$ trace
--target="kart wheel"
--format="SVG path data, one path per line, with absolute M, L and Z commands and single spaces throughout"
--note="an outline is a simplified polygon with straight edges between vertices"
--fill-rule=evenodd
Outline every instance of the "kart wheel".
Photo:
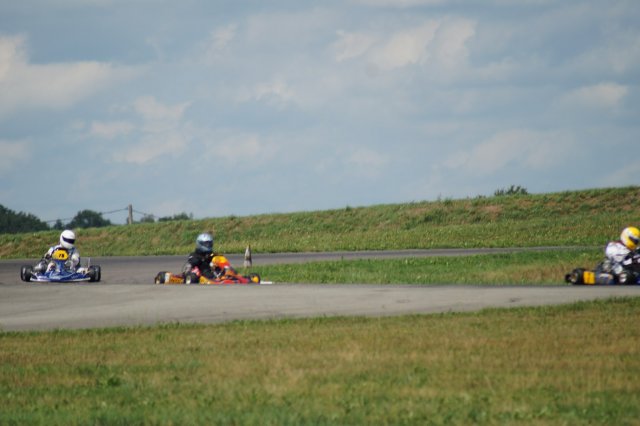
M 93 282 L 99 282 L 101 278 L 101 267 L 97 265 L 93 265 L 89 267 L 87 274 L 91 280 L 88 281 Z
M 185 284 L 189 285 L 192 284 L 199 284 L 199 278 L 197 274 L 193 273 L 188 273 L 186 274 L 185 275 Z
M 249 279 L 251 283 L 259 284 L 261 282 L 261 278 L 259 274 L 255 273 L 250 273 L 249 275 Z
M 27 282 L 31 281 L 30 280 L 33 275 L 32 267 L 30 266 L 22 266 L 20 276 L 22 281 Z
M 566 275 L 565 277 L 565 281 L 573 285 L 579 285 L 584 283 L 583 280 L 584 269 L 580 268 L 576 268 L 578 269 L 574 269 L 571 273 Z
M 165 283 L 165 279 L 166 273 L 167 272 L 163 271 L 157 274 L 154 280 L 154 283 L 157 284 L 163 284 Z

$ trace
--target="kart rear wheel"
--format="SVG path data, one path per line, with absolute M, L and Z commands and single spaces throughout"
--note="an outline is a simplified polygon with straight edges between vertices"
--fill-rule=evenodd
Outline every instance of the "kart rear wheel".
M 185 284 L 189 285 L 192 284 L 199 284 L 199 278 L 197 274 L 193 273 L 188 273 L 186 274 L 185 275 Z
M 575 269 L 570 273 L 565 276 L 565 281 L 573 285 L 577 285 L 584 284 L 583 278 L 584 270 L 585 269 L 580 268 L 576 268 L 578 269 Z
M 90 279 L 88 280 L 91 282 L 99 282 L 101 278 L 101 267 L 98 265 L 94 265 L 90 266 L 87 272 L 87 276 L 88 275 Z
M 22 266 L 20 276 L 22 281 L 27 282 L 31 281 L 30 280 L 33 275 L 33 271 L 32 267 L 27 265 L 28 266 Z

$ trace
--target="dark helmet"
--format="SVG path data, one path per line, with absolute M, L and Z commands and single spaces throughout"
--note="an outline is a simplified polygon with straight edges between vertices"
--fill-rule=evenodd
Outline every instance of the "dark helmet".
M 213 252 L 213 236 L 208 233 L 201 233 L 196 239 L 196 251 L 200 253 L 209 254 Z

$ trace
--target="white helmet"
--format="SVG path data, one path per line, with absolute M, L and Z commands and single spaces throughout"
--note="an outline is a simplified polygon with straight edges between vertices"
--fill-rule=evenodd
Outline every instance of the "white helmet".
M 74 247 L 76 236 L 74 232 L 70 230 L 65 230 L 61 233 L 60 238 L 60 245 L 66 249 L 71 249 Z

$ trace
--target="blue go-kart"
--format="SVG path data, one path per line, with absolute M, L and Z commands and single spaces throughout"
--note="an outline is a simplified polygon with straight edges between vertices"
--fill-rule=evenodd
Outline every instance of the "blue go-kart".
M 101 278 L 101 269 L 99 265 L 89 265 L 73 270 L 68 267 L 69 253 L 63 249 L 57 249 L 52 253 L 50 265 L 44 271 L 38 270 L 31 265 L 22 266 L 20 274 L 21 280 L 27 282 L 52 282 L 56 283 L 77 282 L 99 282 Z

